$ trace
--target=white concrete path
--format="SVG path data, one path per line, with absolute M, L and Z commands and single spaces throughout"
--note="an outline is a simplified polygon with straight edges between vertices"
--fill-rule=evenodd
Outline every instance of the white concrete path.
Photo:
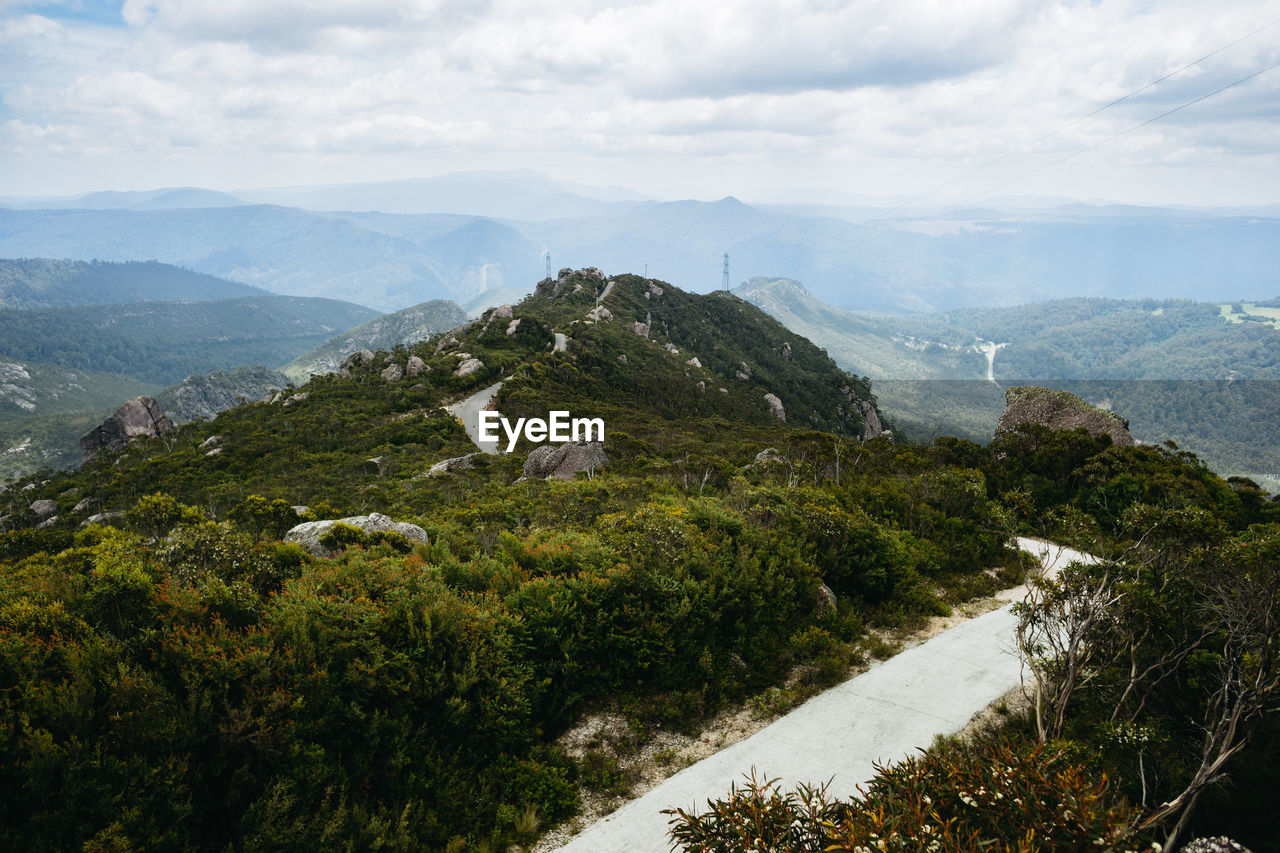
M 497 454 L 499 450 L 498 440 L 482 442 L 479 437 L 479 412 L 488 409 L 503 383 L 498 382 L 456 403 L 444 407 L 446 411 L 461 421 L 468 436 L 479 449 L 490 454 Z
M 779 778 L 784 786 L 831 781 L 830 794 L 846 798 L 874 775 L 874 763 L 899 760 L 928 746 L 937 734 L 955 734 L 988 705 L 1021 683 L 1021 667 L 1014 642 L 1015 618 L 1006 607 L 969 620 L 817 696 L 755 734 L 683 770 L 588 828 L 560 848 L 565 853 L 669 853 L 668 817 L 660 813 L 666 808 L 703 809 L 708 799 L 721 797 L 755 767 L 758 777 Z M 1031 539 L 1018 539 L 1020 548 L 1038 555 L 1049 571 L 1081 557 L 1075 552 Z

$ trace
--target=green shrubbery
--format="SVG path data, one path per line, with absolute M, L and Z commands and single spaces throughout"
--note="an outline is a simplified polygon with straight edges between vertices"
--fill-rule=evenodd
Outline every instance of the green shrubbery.
M 1062 749 L 1000 742 L 976 748 L 940 743 L 923 755 L 881 768 L 859 797 L 846 801 L 832 800 L 822 788 L 801 787 L 793 791 L 781 791 L 775 782 L 753 777 L 697 815 L 677 809 L 670 837 L 686 853 L 736 853 L 747 849 L 795 852 L 828 851 L 906 853 L 972 853 L 979 850 L 1006 853 L 1034 853 L 1045 850 L 1114 851 L 1149 849 L 1131 829 L 1134 811 L 1108 788 L 1107 782 Z

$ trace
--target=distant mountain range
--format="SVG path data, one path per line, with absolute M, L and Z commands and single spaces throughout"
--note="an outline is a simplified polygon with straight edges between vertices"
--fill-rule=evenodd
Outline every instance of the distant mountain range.
M 467 322 L 469 316 L 453 302 L 445 300 L 435 300 L 373 319 L 333 337 L 318 347 L 300 355 L 281 369 L 283 374 L 298 384 L 304 383 L 311 375 L 334 372 L 349 354 L 363 349 L 389 351 L 398 346 L 407 346 Z
M 84 305 L 102 305 L 156 301 L 197 301 L 271 295 L 262 289 L 169 265 L 152 262 L 111 263 L 27 258 L 23 259 L 0 259 L 0 308 L 27 309 Z
M 1249 476 L 1273 491 L 1280 490 L 1280 439 L 1274 429 L 1274 414 L 1280 410 L 1280 301 L 1223 303 L 1164 300 L 1067 299 L 1006 308 L 966 309 L 937 314 L 879 315 L 843 311 L 825 304 L 794 280 L 756 278 L 734 291 L 794 330 L 824 347 L 843 368 L 872 378 L 876 398 L 897 429 L 918 440 L 950 434 L 986 443 L 1005 405 L 1004 388 L 1029 383 L 1063 388 L 1130 418 L 1134 436 L 1149 443 L 1172 440 L 1201 457 L 1221 474 Z
M 0 256 L 164 261 L 281 293 L 342 298 L 388 312 L 439 297 L 467 304 L 491 288 L 521 288 L 543 276 L 544 250 L 556 267 L 596 265 L 611 272 L 646 272 L 703 293 L 721 287 L 722 253 L 729 252 L 733 281 L 762 276 L 801 279 L 818 299 L 842 309 L 921 312 L 1019 304 L 1080 295 L 1131 298 L 1263 299 L 1280 293 L 1280 214 L 1270 209 L 1213 211 L 1053 202 L 1037 207 L 1025 201 L 921 217 L 864 204 L 746 204 L 738 200 L 660 202 L 618 189 L 598 189 L 554 181 L 532 172 L 461 174 L 432 179 L 330 187 L 208 193 L 189 188 L 134 194 L 100 194 L 53 203 L 10 200 L 12 209 L 0 211 Z

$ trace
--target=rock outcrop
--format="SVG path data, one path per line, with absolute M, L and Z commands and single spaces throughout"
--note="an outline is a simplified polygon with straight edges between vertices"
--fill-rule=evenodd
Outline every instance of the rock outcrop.
M 45 499 L 33 501 L 29 507 L 30 511 L 39 517 L 43 518 L 52 515 L 56 510 L 56 504 L 53 500 Z
M 868 400 L 858 400 L 856 406 L 864 421 L 863 441 L 867 441 L 883 435 L 885 431 L 875 408 Z
M 997 440 L 1016 431 L 1021 424 L 1026 423 L 1041 425 L 1053 430 L 1085 429 L 1095 437 L 1105 434 L 1111 437 L 1113 444 L 1119 446 L 1133 446 L 1135 442 L 1128 429 L 1129 422 L 1116 414 L 1093 406 L 1074 394 L 1064 391 L 1032 386 L 1016 386 L 1006 390 L 1006 409 L 999 419 L 993 438 Z
M 604 465 L 607 461 L 602 442 L 570 442 L 558 447 L 551 445 L 542 445 L 530 452 L 523 466 L 522 474 L 524 479 L 535 478 L 544 478 L 573 479 L 577 473 L 584 472 L 589 475 L 596 469 Z
M 363 349 L 350 354 L 342 361 L 339 367 L 339 373 L 344 376 L 348 376 L 353 368 L 370 363 L 374 360 L 375 355 L 371 350 Z
M 321 536 L 339 522 L 360 529 L 367 533 L 386 531 L 396 532 L 415 542 L 427 543 L 428 538 L 424 530 L 419 526 L 405 522 L 396 522 L 387 516 L 377 513 L 365 516 L 356 516 L 333 520 L 326 520 L 302 523 L 293 527 L 286 534 L 283 540 L 298 544 L 312 554 L 318 556 L 332 556 L 332 553 L 322 546 L 319 541 Z
M 483 454 L 477 453 L 471 453 L 463 456 L 445 459 L 432 465 L 424 476 L 431 477 L 443 476 L 454 472 L 474 468 L 473 459 Z
M 468 356 L 462 361 L 454 372 L 454 376 L 464 377 L 472 374 L 482 369 L 484 365 L 480 359 Z
M 290 382 L 285 374 L 258 366 L 221 371 L 213 371 L 207 374 L 189 376 L 178 385 L 166 390 L 157 396 L 157 403 L 176 425 L 199 419 L 210 419 L 247 401 L 259 400 L 289 386 Z
M 770 393 L 766 393 L 763 397 L 765 403 L 772 415 L 785 422 L 786 418 L 785 410 L 781 401 L 775 394 Z
M 100 425 L 79 439 L 86 463 L 104 454 L 119 451 L 136 439 L 155 437 L 165 434 L 174 428 L 172 421 L 165 415 L 152 397 L 139 397 L 128 401 Z

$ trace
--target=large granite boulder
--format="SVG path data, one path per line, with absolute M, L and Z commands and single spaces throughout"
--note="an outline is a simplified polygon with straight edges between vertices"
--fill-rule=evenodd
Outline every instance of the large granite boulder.
M 1129 421 L 1116 414 L 1093 406 L 1074 394 L 1064 391 L 1033 386 L 1016 386 L 1006 390 L 1006 409 L 998 421 L 993 438 L 997 440 L 1016 431 L 1021 424 L 1026 423 L 1041 425 L 1053 430 L 1087 429 L 1092 436 L 1109 435 L 1116 446 L 1134 446 L 1135 442 L 1128 429 Z
M 340 523 L 355 527 L 367 533 L 390 531 L 398 533 L 415 542 L 427 543 L 428 538 L 424 530 L 419 526 L 404 522 L 396 522 L 387 516 L 377 513 L 364 516 L 356 516 L 333 520 L 325 520 L 298 524 L 289 530 L 284 537 L 284 541 L 297 543 L 313 555 L 320 556 L 334 556 L 331 552 L 320 544 L 320 537 L 336 524 Z
M 80 443 L 86 463 L 104 454 L 119 451 L 136 439 L 155 437 L 165 434 L 175 427 L 152 397 L 139 397 L 128 401 L 100 425 L 82 437 Z
M 779 397 L 772 393 L 766 393 L 763 397 L 764 401 L 770 412 L 773 416 L 785 422 L 786 419 L 785 410 Z
M 470 469 L 474 467 L 473 460 L 482 454 L 477 452 L 458 457 L 445 459 L 433 464 L 425 474 L 418 474 L 414 479 L 422 477 L 435 477 L 448 475 L 457 471 Z
M 601 442 L 570 442 L 560 446 L 542 445 L 531 451 L 524 464 L 522 472 L 523 478 L 544 478 L 573 479 L 577 473 L 584 472 L 589 475 L 608 461 Z

